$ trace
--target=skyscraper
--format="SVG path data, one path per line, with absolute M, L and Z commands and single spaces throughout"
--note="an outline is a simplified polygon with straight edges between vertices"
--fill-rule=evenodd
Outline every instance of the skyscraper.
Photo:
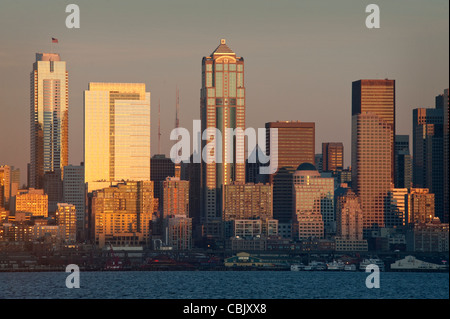
M 44 173 L 61 169 L 63 176 L 63 167 L 68 164 L 68 73 L 66 70 L 66 62 L 61 60 L 59 54 L 53 53 L 37 53 L 31 74 L 30 123 L 30 166 L 29 187 L 36 188 L 43 188 L 43 179 Z
M 326 143 L 322 143 L 322 172 L 329 172 L 338 170 L 342 170 L 344 167 L 344 148 L 343 143 L 339 142 L 330 142 Z
M 84 92 L 84 151 L 85 181 L 88 185 L 89 192 L 123 181 L 150 181 L 150 93 L 146 91 L 145 84 L 141 83 L 89 83 L 89 89 Z
M 444 167 L 443 172 L 443 182 L 444 180 L 443 191 L 444 197 L 443 218 L 442 223 L 449 223 L 449 211 L 450 210 L 449 205 L 450 198 L 449 191 L 450 193 L 449 184 L 449 178 L 450 180 L 449 171 L 449 164 L 450 166 L 449 159 L 449 90 L 448 88 L 444 90 L 443 99 L 444 126 L 443 139 L 443 150 L 444 154 L 443 167 Z
M 364 230 L 369 230 L 385 226 L 385 214 L 390 214 L 390 205 L 389 192 L 394 180 L 394 148 L 395 126 L 395 80 L 360 80 L 352 83 L 352 188 L 359 197 L 361 202 L 361 207 L 364 213 Z
M 271 156 L 277 156 L 278 160 L 278 170 L 268 178 L 273 185 L 273 217 L 283 223 L 289 223 L 292 219 L 293 203 L 292 192 L 293 174 L 299 165 L 303 163 L 315 163 L 315 123 L 295 121 L 278 121 L 276 122 L 269 122 L 265 124 L 266 130 L 266 149 Z M 278 137 L 277 141 L 278 145 L 277 154 L 272 154 L 275 152 L 270 149 L 271 140 L 270 129 L 275 128 L 278 130 Z
M 435 196 L 435 216 L 440 218 L 441 221 L 444 222 L 444 182 L 443 178 L 444 172 L 444 168 L 443 164 L 444 160 L 443 126 L 444 122 L 443 109 L 427 108 L 418 108 L 413 110 L 413 184 L 415 188 L 428 188 Z
M 11 170 L 10 166 L 6 165 L 2 165 L 1 167 L 0 165 L 0 207 L 5 207 L 5 208 L 9 207 L 10 190 L 11 182 Z
M 231 50 L 224 39 L 221 39 L 219 46 L 208 56 L 202 58 L 202 87 L 200 93 L 200 104 L 201 130 L 205 134 L 206 140 L 202 140 L 202 149 L 207 155 L 207 160 L 203 159 L 202 164 L 201 193 L 202 217 L 205 224 L 205 234 L 215 237 L 216 227 L 221 218 L 221 186 L 230 184 L 233 180 L 245 182 L 245 165 L 244 158 L 238 163 L 238 153 L 244 154 L 244 141 L 225 134 L 227 129 L 240 129 L 245 130 L 245 98 L 244 75 L 244 59 Z M 218 136 L 213 137 L 217 129 L 222 135 Z M 232 154 L 232 161 L 227 157 Z

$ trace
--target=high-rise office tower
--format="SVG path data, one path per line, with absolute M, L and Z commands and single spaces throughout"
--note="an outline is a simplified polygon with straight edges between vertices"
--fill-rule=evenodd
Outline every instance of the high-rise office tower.
M 293 220 L 293 234 L 297 234 L 298 239 L 313 237 L 322 238 L 325 234 L 330 234 L 335 233 L 336 229 L 335 224 L 334 197 L 334 178 L 330 177 L 321 177 L 315 166 L 309 163 L 304 163 L 299 165 L 293 176 L 292 190 L 294 201 L 294 208 L 292 212 Z M 319 216 L 321 223 L 318 223 Z
M 1 167 L 0 165 L 0 207 L 4 207 L 5 208 L 9 207 L 10 190 L 11 182 L 11 170 L 10 166 L 6 165 L 2 165 Z
M 66 70 L 66 62 L 61 60 L 59 54 L 53 53 L 37 53 L 31 74 L 30 123 L 30 156 L 29 187 L 36 188 L 43 188 L 43 179 L 44 173 L 60 169 L 63 176 L 63 167 L 68 164 L 68 73 Z
M 326 143 L 322 143 L 322 172 L 330 172 L 338 170 L 342 170 L 344 167 L 344 148 L 343 143 L 339 142 L 330 142 Z
M 449 89 L 445 89 L 443 96 L 443 106 L 444 120 L 443 143 L 443 150 L 444 154 L 443 167 L 443 179 L 444 183 L 443 188 L 443 192 L 444 196 L 443 201 L 443 218 L 442 222 L 447 223 L 449 222 L 449 209 L 450 211 L 449 204 L 450 198 L 449 191 L 450 193 L 449 184 L 449 178 L 450 180 L 449 171 L 449 136 Z
M 63 199 L 64 203 L 73 204 L 76 210 L 77 230 L 77 238 L 84 239 L 86 226 L 85 225 L 86 190 L 84 180 L 84 166 L 82 162 L 80 166 L 70 165 L 64 167 L 63 188 Z
M 265 124 L 266 130 L 266 149 L 270 156 L 277 156 L 278 160 L 277 171 L 269 177 L 270 181 L 273 185 L 273 213 L 275 218 L 281 223 L 289 223 L 292 219 L 293 204 L 292 191 L 293 175 L 298 166 L 304 163 L 315 163 L 315 123 L 295 121 L 278 121 L 276 122 L 269 122 Z M 270 136 L 270 129 L 274 128 L 278 129 L 277 140 L 278 145 L 277 154 L 272 154 L 270 148 L 270 143 L 273 136 Z
M 435 216 L 440 218 L 441 222 L 445 222 L 443 202 L 444 204 L 444 182 L 443 178 L 444 172 L 444 156 L 443 129 L 444 123 L 443 109 L 427 108 L 418 108 L 413 110 L 413 184 L 415 188 L 428 188 L 435 196 Z
M 207 236 L 212 237 L 220 236 L 216 233 L 217 225 L 221 219 L 221 189 L 223 185 L 227 185 L 234 181 L 240 181 L 245 182 L 245 158 L 239 158 L 240 154 L 244 154 L 244 141 L 228 135 L 226 129 L 240 129 L 245 130 L 245 97 L 244 74 L 244 59 L 231 50 L 224 39 L 221 39 L 219 46 L 208 56 L 202 58 L 202 87 L 200 93 L 200 106 L 201 130 L 205 136 L 206 140 L 202 140 L 201 150 L 207 155 L 207 159 L 203 158 L 201 163 L 202 176 L 201 180 L 202 196 L 201 200 L 203 221 L 205 225 L 205 232 Z M 217 135 L 213 137 L 216 129 L 221 133 L 221 137 Z
M 146 91 L 145 84 L 141 83 L 89 83 L 89 89 L 84 92 L 84 153 L 85 181 L 88 185 L 89 192 L 123 181 L 150 181 L 150 93 Z
M 385 225 L 385 215 L 390 213 L 390 205 L 389 192 L 394 180 L 394 148 L 395 126 L 395 80 L 361 80 L 352 82 L 352 188 L 361 200 L 361 207 L 364 213 L 364 228 L 367 236 L 369 229 L 376 229 Z
M 396 188 L 410 188 L 412 185 L 412 159 L 410 154 L 409 141 L 409 135 L 395 135 L 395 172 L 394 183 Z

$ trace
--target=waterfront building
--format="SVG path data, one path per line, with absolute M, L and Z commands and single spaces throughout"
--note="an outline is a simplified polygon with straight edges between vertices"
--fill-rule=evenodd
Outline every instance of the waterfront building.
M 68 114 L 69 110 L 68 83 L 68 73 L 66 69 L 66 62 L 61 60 L 60 55 L 56 53 L 36 53 L 36 60 L 33 64 L 33 69 L 30 75 L 31 85 L 30 90 L 31 94 L 30 101 L 30 162 L 28 179 L 29 183 L 28 187 L 38 189 L 43 189 L 43 179 L 44 173 L 60 169 L 63 176 L 63 167 L 68 164 Z
M 122 181 L 150 181 L 150 97 L 150 92 L 146 92 L 145 83 L 89 83 L 89 88 L 84 93 L 84 153 L 85 181 L 89 192 L 116 184 Z
M 441 223 L 436 216 L 431 222 L 424 223 L 420 223 L 416 225 L 412 228 L 407 231 L 406 239 L 407 251 L 424 252 L 449 252 L 449 223 Z
M 192 218 L 187 217 L 186 215 L 172 215 L 169 217 L 164 219 L 164 225 L 166 242 L 166 246 L 170 247 L 174 250 L 191 250 L 193 246 L 192 225 Z

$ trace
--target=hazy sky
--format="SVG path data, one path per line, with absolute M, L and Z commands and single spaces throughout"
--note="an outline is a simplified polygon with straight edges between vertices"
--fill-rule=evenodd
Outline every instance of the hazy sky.
M 387 78 L 396 80 L 396 134 L 411 134 L 413 109 L 419 107 L 434 107 L 434 97 L 449 87 L 449 0 L 398 0 L 394 1 L 326 0 L 299 1 L 231 0 L 97 1 L 42 1 L 0 0 L 0 163 L 21 168 L 22 181 L 26 182 L 26 166 L 29 161 L 30 73 L 37 52 L 48 52 L 51 48 L 51 36 L 60 41 L 52 47 L 66 61 L 69 74 L 69 163 L 77 165 L 82 161 L 83 142 L 82 138 L 83 92 L 90 82 L 144 82 L 151 93 L 152 113 L 152 154 L 157 153 L 158 100 L 161 100 L 162 151 L 168 155 L 172 143 L 168 138 L 175 121 L 176 85 L 179 89 L 181 109 L 180 125 L 192 130 L 192 119 L 199 119 L 199 102 L 201 82 L 201 60 L 215 49 L 222 38 L 245 61 L 246 113 L 246 127 L 262 128 L 267 121 L 296 120 L 316 123 L 316 153 L 321 153 L 321 142 L 341 141 L 345 145 L 345 165 L 350 165 L 351 133 L 351 82 L 360 79 Z M 371 2 L 380 6 L 381 29 L 367 29 L 365 8 Z M 79 29 L 66 29 L 66 6 L 71 3 L 79 4 L 81 24 Z

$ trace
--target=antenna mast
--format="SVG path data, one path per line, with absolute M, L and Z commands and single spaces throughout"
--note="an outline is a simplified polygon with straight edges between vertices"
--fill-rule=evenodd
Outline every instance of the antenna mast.
M 161 154 L 161 144 L 160 142 L 161 138 L 160 121 L 160 100 L 159 98 L 158 117 L 158 154 Z

